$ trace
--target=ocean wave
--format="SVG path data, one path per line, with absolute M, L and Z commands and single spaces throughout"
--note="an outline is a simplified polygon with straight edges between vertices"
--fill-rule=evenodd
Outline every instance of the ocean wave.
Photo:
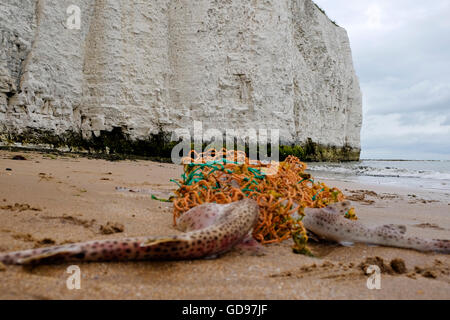
M 309 171 L 318 172 L 316 171 L 327 172 L 337 174 L 363 176 L 375 177 L 398 178 L 413 178 L 420 179 L 443 180 L 450 180 L 450 173 L 428 170 L 415 170 L 403 168 L 387 167 L 381 168 L 362 165 L 346 166 L 348 165 L 322 164 L 318 164 L 316 165 L 311 165 L 308 169 Z

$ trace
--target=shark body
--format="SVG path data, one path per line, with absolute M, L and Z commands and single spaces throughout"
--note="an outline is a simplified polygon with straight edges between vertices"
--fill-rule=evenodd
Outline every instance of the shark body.
M 176 260 L 215 257 L 228 251 L 235 246 L 240 245 L 250 248 L 257 248 L 256 241 L 251 237 L 251 233 L 259 218 L 259 208 L 256 202 L 248 198 L 237 202 L 226 204 L 207 203 L 193 208 L 177 219 L 177 228 L 186 233 L 172 236 L 128 238 L 120 240 L 104 240 L 79 243 L 0 254 L 0 262 L 7 264 L 40 264 L 75 261 L 114 261 L 137 260 Z M 406 236 L 406 227 L 401 225 L 385 225 L 373 228 L 368 227 L 357 221 L 346 219 L 344 214 L 351 208 L 351 203 L 346 201 L 331 205 L 325 208 L 305 208 L 305 215 L 302 220 L 305 228 L 322 238 L 340 243 L 344 245 L 348 245 L 356 242 L 413 249 L 421 251 L 432 251 L 444 253 L 450 253 L 450 240 L 430 240 Z
M 410 237 L 406 235 L 406 226 L 389 224 L 371 228 L 364 225 L 360 222 L 351 220 L 345 218 L 345 213 L 350 209 L 351 205 L 350 201 L 345 201 L 323 208 L 305 208 L 305 216 L 302 221 L 306 229 L 312 232 L 322 238 L 340 243 L 346 246 L 356 243 L 362 243 L 396 247 L 414 249 L 420 251 L 433 251 L 443 253 L 450 253 L 450 240 L 426 239 L 415 237 Z
M 186 233 L 178 235 L 159 237 L 146 237 L 93 241 L 0 254 L 0 262 L 7 264 L 41 264 L 77 261 L 114 261 L 137 260 L 171 260 L 192 259 L 212 257 L 225 253 L 235 246 L 242 243 L 250 247 L 253 241 L 249 236 L 259 217 L 259 208 L 256 202 L 249 199 L 245 199 L 238 202 L 222 205 L 211 203 L 201 205 L 191 209 L 177 220 L 178 229 Z

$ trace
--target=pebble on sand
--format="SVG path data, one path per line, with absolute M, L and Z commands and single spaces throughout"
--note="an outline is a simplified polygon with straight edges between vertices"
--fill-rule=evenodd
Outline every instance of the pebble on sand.
M 109 222 L 105 225 L 102 225 L 100 228 L 100 232 L 103 234 L 111 234 L 120 233 L 124 231 L 124 227 L 123 224 L 117 223 L 113 223 Z

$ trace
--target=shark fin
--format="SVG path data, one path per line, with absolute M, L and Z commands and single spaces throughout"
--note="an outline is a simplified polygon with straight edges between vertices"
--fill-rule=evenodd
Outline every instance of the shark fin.
M 236 249 L 242 253 L 247 253 L 250 255 L 258 256 L 262 256 L 265 255 L 265 249 L 262 244 L 261 244 L 252 237 L 252 235 L 250 235 L 245 238 L 239 243 L 235 245 L 235 249 Z
M 161 244 L 165 244 L 178 243 L 182 241 L 183 240 L 176 237 L 166 237 L 168 238 L 153 239 L 149 239 L 146 241 L 140 244 L 140 247 L 149 247 L 156 246 Z
M 343 241 L 339 242 L 339 244 L 345 247 L 353 247 L 354 243 L 352 242 L 346 241 Z
M 221 255 L 219 254 L 214 254 L 207 256 L 202 259 L 208 260 L 212 260 L 216 259 Z
M 197 258 L 196 254 L 191 251 L 184 250 L 189 247 L 193 248 L 191 243 L 189 239 L 177 236 L 173 236 L 169 237 L 151 239 L 141 242 L 140 247 L 144 250 L 150 253 L 150 258 L 155 257 L 158 259 L 177 259 L 175 260 L 190 258 Z M 153 257 L 151 254 L 154 254 Z

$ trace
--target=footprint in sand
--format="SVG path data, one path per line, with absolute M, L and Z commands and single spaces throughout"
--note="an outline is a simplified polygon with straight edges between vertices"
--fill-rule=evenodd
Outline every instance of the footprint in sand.
M 0 206 L 1 211 L 2 210 L 6 210 L 14 212 L 21 212 L 30 210 L 31 211 L 37 211 L 39 212 L 43 210 L 37 207 L 32 207 L 31 205 L 24 203 L 25 204 L 16 203 L 13 205 L 8 205 Z M 6 202 L 6 198 L 2 201 Z
M 447 230 L 435 224 L 426 223 L 422 223 L 420 224 L 413 225 L 414 227 L 428 229 L 443 230 Z
M 98 222 L 94 219 L 88 220 L 75 217 L 68 215 L 64 215 L 56 217 L 47 216 L 41 217 L 47 220 L 53 220 L 57 219 L 64 223 L 69 223 L 74 225 L 81 226 L 92 231 L 92 232 L 102 234 L 112 234 L 124 232 L 125 228 L 123 224 L 115 222 L 108 222 L 104 225 L 96 223 Z
M 319 276 L 322 279 L 328 279 L 338 281 L 348 280 L 354 278 L 366 277 L 367 268 L 372 265 L 376 265 L 380 268 L 381 273 L 393 276 L 400 276 L 404 275 L 415 280 L 419 274 L 426 278 L 435 279 L 439 277 L 448 277 L 450 274 L 450 267 L 446 265 L 441 261 L 436 259 L 433 265 L 423 267 L 415 266 L 414 271 L 409 273 L 404 260 L 400 258 L 394 258 L 389 263 L 385 263 L 384 258 L 378 257 L 369 257 L 360 263 L 341 263 L 343 262 L 334 263 L 327 260 L 320 265 L 314 264 L 300 267 L 300 268 L 268 275 L 271 278 L 294 278 L 315 277 Z M 322 274 L 327 273 L 327 275 Z
M 38 239 L 34 238 L 31 234 L 16 234 L 12 236 L 14 239 L 19 240 L 26 242 L 31 242 L 35 244 L 34 248 L 40 248 L 38 247 L 54 245 L 56 244 L 56 241 L 50 238 Z

